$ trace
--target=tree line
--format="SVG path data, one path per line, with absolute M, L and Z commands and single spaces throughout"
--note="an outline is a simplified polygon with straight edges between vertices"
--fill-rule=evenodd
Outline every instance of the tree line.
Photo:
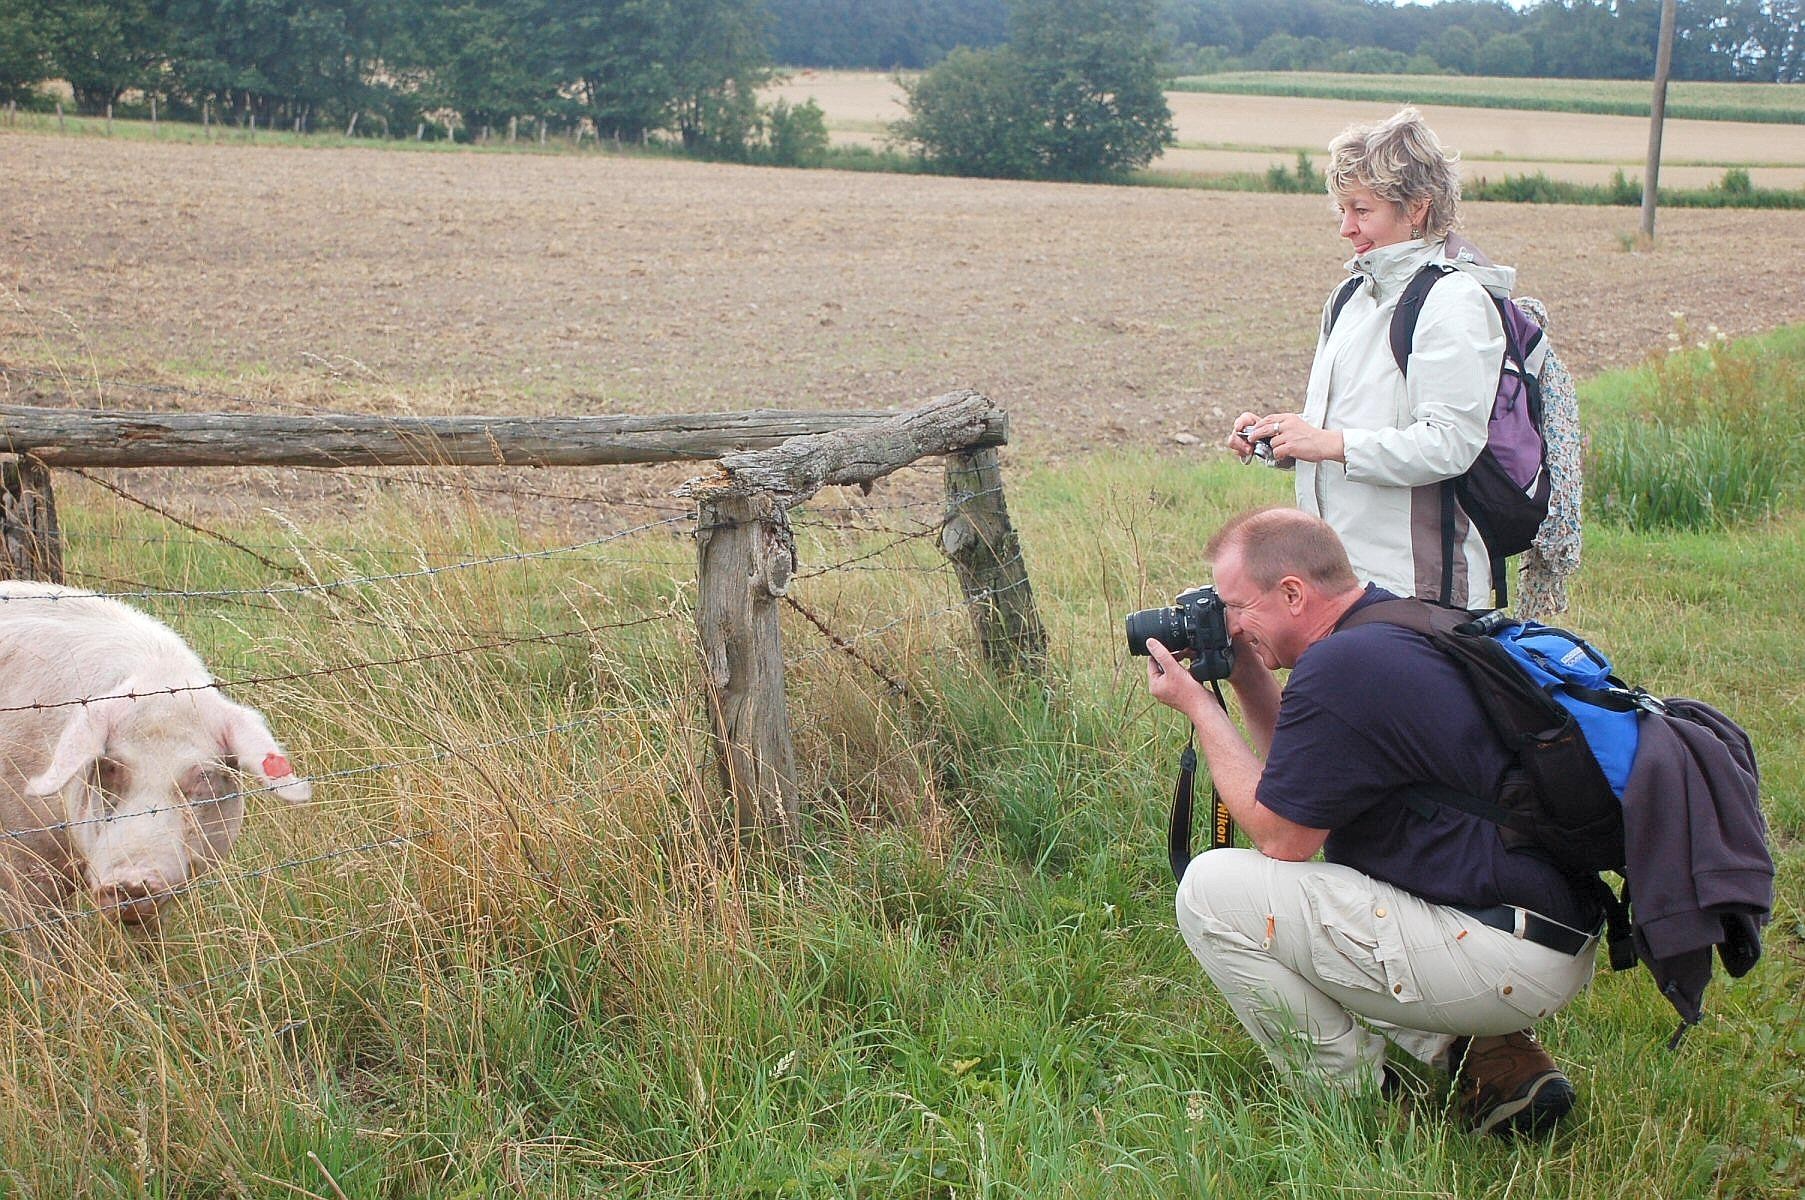
M 1549 0 L 1519 11 L 1498 0 L 1454 0 L 1428 5 L 1360 0 L 1158 0 L 1155 33 L 1173 48 L 1166 66 L 1186 73 L 1236 69 L 1443 73 L 1584 78 L 1651 78 L 1661 0 Z M 772 17 L 772 48 L 776 60 L 793 66 L 911 68 L 931 65 L 955 45 L 984 49 L 1007 39 L 1006 0 L 766 0 Z M 1805 81 L 1805 0 L 1688 0 L 1678 5 L 1673 75 L 1682 80 Z
M 158 101 L 171 116 L 304 130 L 327 128 L 476 140 L 501 127 L 579 128 L 600 137 L 641 143 L 654 134 L 671 135 L 691 150 L 726 157 L 803 161 L 825 152 L 827 138 L 818 106 L 759 105 L 755 91 L 772 77 L 763 0 L 0 0 L 0 101 L 30 101 L 44 80 L 65 79 L 80 110 L 99 114 L 129 96 Z

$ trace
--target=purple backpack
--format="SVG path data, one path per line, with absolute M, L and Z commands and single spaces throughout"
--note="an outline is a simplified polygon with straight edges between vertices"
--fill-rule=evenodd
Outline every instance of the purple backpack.
M 1468 470 L 1442 487 L 1443 600 L 1453 593 L 1455 500 L 1480 533 L 1490 555 L 1499 604 L 1504 603 L 1504 559 L 1528 550 L 1549 508 L 1551 481 L 1546 465 L 1539 378 L 1545 358 L 1543 331 L 1511 298 L 1488 291 L 1503 321 L 1506 349 L 1490 417 L 1486 444 Z M 1430 289 L 1463 260 L 1490 266 L 1489 261 L 1465 239 L 1450 235 L 1447 246 L 1449 257 L 1425 264 L 1405 288 L 1390 322 L 1389 339 L 1394 359 L 1406 377 L 1415 328 Z M 1329 315 L 1330 328 L 1362 280 L 1356 275 L 1336 293 Z

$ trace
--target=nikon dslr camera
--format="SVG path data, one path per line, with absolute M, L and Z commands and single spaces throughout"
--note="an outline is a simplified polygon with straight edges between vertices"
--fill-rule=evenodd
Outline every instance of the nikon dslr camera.
M 1226 626 L 1225 607 L 1213 587 L 1203 586 L 1182 592 L 1169 607 L 1137 611 L 1127 615 L 1125 623 L 1129 654 L 1140 656 L 1149 656 L 1148 639 L 1156 639 L 1175 655 L 1182 657 L 1188 651 L 1195 656 L 1189 667 L 1190 674 L 1200 682 L 1225 679 L 1231 674 L 1234 658 L 1230 635 Z

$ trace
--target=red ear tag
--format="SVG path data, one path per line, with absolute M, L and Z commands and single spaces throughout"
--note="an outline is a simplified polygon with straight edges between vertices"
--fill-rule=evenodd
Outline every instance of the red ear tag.
M 272 752 L 266 756 L 262 763 L 262 773 L 266 778 L 273 779 L 285 777 L 292 774 L 292 768 L 287 758 L 281 754 Z

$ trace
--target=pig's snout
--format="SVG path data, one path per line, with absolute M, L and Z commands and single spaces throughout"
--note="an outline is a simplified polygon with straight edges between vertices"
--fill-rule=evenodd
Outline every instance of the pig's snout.
M 147 875 L 135 878 L 117 880 L 93 887 L 92 896 L 97 906 L 105 913 L 126 924 L 142 925 L 154 923 L 160 906 L 170 898 L 169 893 L 172 885 L 159 876 Z

